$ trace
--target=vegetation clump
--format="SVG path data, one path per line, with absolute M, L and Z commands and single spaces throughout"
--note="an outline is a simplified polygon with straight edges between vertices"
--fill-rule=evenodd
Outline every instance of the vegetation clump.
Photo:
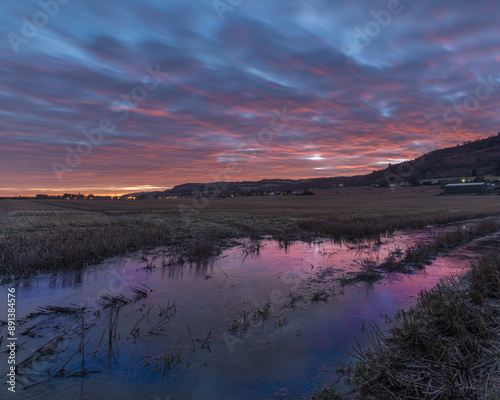
M 359 394 L 366 399 L 394 399 L 399 398 L 438 399 L 457 399 L 488 398 L 494 388 L 493 377 L 498 371 L 498 347 L 500 340 L 498 325 L 500 318 L 500 253 L 483 257 L 462 279 L 445 279 L 433 289 L 420 293 L 416 306 L 407 311 L 401 311 L 392 320 L 388 334 L 373 324 L 368 336 L 369 342 L 367 347 L 357 347 L 355 356 L 360 360 L 353 381 Z
M 181 357 L 181 352 L 166 352 L 158 357 L 154 357 L 154 362 L 153 371 L 158 371 L 162 372 L 163 378 L 173 368 L 179 368 L 179 366 L 182 362 Z
M 326 290 L 326 286 L 325 288 L 314 291 L 312 297 L 311 296 L 311 301 L 316 302 L 323 301 L 327 301 L 327 300 L 330 296 L 330 295 Z M 332 287 L 331 292 L 335 293 L 334 292 L 334 289 Z
M 355 279 L 360 281 L 373 282 L 381 278 L 381 273 L 377 269 L 377 263 L 373 260 L 366 258 L 361 260 L 361 270 L 356 274 Z
M 423 268 L 438 252 L 448 251 L 473 240 L 493 233 L 500 229 L 500 222 L 496 219 L 486 219 L 482 221 L 449 231 L 442 232 L 439 234 L 428 243 L 420 243 L 407 249 L 402 260 L 403 264 L 408 264 L 417 268 Z
M 271 314 L 271 302 L 268 300 L 263 303 L 263 305 L 259 305 L 254 311 L 254 316 L 257 320 L 261 319 L 264 321 L 268 319 Z
M 326 387 L 315 391 L 317 392 L 310 397 L 311 400 L 342 400 L 343 397 L 334 388 L 330 387 Z

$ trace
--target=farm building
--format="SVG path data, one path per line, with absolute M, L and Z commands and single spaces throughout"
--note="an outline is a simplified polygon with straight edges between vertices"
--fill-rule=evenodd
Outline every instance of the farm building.
M 445 194 L 466 193 L 485 193 L 490 192 L 492 188 L 491 185 L 485 182 L 478 182 L 474 183 L 467 183 L 447 184 L 445 187 Z

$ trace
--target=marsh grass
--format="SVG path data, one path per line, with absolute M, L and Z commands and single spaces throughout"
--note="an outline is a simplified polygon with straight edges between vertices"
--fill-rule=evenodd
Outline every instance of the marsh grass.
M 162 372 L 162 376 L 163 378 L 167 375 L 170 370 L 174 368 L 178 368 L 182 362 L 181 357 L 181 353 L 177 351 L 178 352 L 167 352 L 167 351 L 160 356 L 152 358 L 154 359 L 153 371 L 157 371 Z
M 5 275 L 26 276 L 45 269 L 53 270 L 73 268 L 79 269 L 90 263 L 96 263 L 114 255 L 147 248 L 153 248 L 170 243 L 170 232 L 168 228 L 145 224 L 131 224 L 127 226 L 113 226 L 93 228 L 84 228 L 62 227 L 52 230 L 44 230 L 33 232 L 14 233 L 4 241 L 0 243 L 0 270 Z
M 185 262 L 185 258 L 181 253 L 176 250 L 171 250 L 173 251 L 168 252 L 165 250 L 163 250 L 161 256 L 161 266 L 163 267 L 167 267 L 177 265 L 183 265 Z
M 0 200 L 0 276 L 3 280 L 35 274 L 42 271 L 52 271 L 83 268 L 87 265 L 98 263 L 109 257 L 165 246 L 173 256 L 163 257 L 163 265 L 204 260 L 220 253 L 222 249 L 233 244 L 235 238 L 247 237 L 254 239 L 269 236 L 277 240 L 286 249 L 295 240 L 310 241 L 318 237 L 325 237 L 337 242 L 356 242 L 367 238 L 378 239 L 382 234 L 396 230 L 421 228 L 431 224 L 440 224 L 500 214 L 500 206 L 490 198 L 465 197 L 461 198 L 432 197 L 428 194 L 409 191 L 407 195 L 369 196 L 362 194 L 350 196 L 305 196 L 301 198 L 239 198 L 211 202 L 189 219 L 184 219 L 178 207 L 191 204 L 189 199 L 172 201 L 41 200 Z
M 381 269 L 388 272 L 392 272 L 403 271 L 406 269 L 404 265 L 400 260 L 401 256 L 401 251 L 394 251 L 390 253 L 389 254 L 381 265 Z
M 257 326 L 261 323 L 268 320 L 271 316 L 271 300 L 266 300 L 248 313 L 243 311 L 238 318 L 233 320 L 228 330 L 231 334 L 236 335 L 243 337 L 251 326 Z
M 428 212 L 403 214 L 399 212 L 381 215 L 365 213 L 361 214 L 347 215 L 343 214 L 330 216 L 326 218 L 311 218 L 298 220 L 297 223 L 300 229 L 307 231 L 313 232 L 317 235 L 321 235 L 329 237 L 338 242 L 354 242 L 360 239 L 370 238 L 376 240 L 380 240 L 381 235 L 400 229 L 419 229 L 427 227 L 429 225 L 438 225 L 470 219 L 490 216 L 493 213 L 481 212 L 458 212 L 452 213 L 446 212 L 436 213 Z M 489 229 L 494 223 L 488 222 L 477 229 Z
M 129 289 L 134 293 L 133 301 L 137 301 L 141 299 L 147 298 L 148 294 L 154 291 L 150 288 L 141 283 L 138 283 L 143 287 L 138 286 L 134 286 Z
M 316 389 L 315 393 L 309 398 L 312 400 L 342 400 L 343 398 L 341 394 L 337 392 L 334 388 L 330 387 L 326 387 L 321 389 Z
M 360 281 L 373 282 L 381 278 L 381 274 L 377 268 L 377 262 L 369 258 L 363 258 L 360 263 L 360 271 L 355 275 L 355 279 Z
M 249 243 L 246 243 L 242 245 L 242 250 L 244 254 L 244 259 L 249 258 L 258 258 L 260 253 L 260 250 L 262 246 L 260 242 L 261 241 L 253 240 Z
M 449 251 L 474 240 L 491 234 L 500 230 L 500 221 L 496 218 L 489 218 L 478 222 L 469 223 L 459 228 L 441 232 L 426 240 L 408 247 L 404 251 L 397 249 L 389 253 L 384 262 L 380 264 L 380 270 L 388 272 L 411 272 L 415 269 L 420 269 L 424 268 L 426 264 L 430 264 L 431 260 L 441 253 Z
M 229 332 L 234 335 L 244 335 L 247 331 L 251 325 L 251 320 L 247 318 L 246 314 L 244 311 L 239 318 L 234 320 L 233 321 L 229 329 Z
M 221 250 L 218 241 L 218 237 L 209 233 L 204 233 L 195 241 L 191 252 L 188 257 L 190 261 L 197 261 L 209 258 L 220 253 Z
M 23 369 L 30 367 L 33 363 L 37 361 L 56 354 L 61 351 L 62 344 L 67 336 L 71 333 L 73 327 L 79 322 L 79 318 L 77 317 L 71 320 L 62 330 L 61 332 L 46 343 L 37 349 L 31 354 L 23 360 L 16 365 L 16 370 L 19 375 L 23 374 Z
M 154 335 L 158 335 L 163 333 L 171 317 L 175 316 L 177 312 L 177 306 L 175 300 L 174 300 L 172 305 L 170 305 L 170 300 L 169 300 L 166 308 L 162 308 L 160 305 L 160 311 L 159 316 L 163 318 L 158 322 L 151 328 L 148 331 L 149 334 Z
M 231 220 L 233 221 L 228 221 L 228 225 L 238 230 L 240 236 L 249 238 L 252 240 L 258 240 L 262 238 L 262 234 L 261 229 L 253 224 L 248 222 L 237 220 Z
M 74 307 L 52 306 L 44 306 L 42 307 L 38 307 L 34 313 L 30 313 L 26 318 L 30 319 L 42 315 L 48 315 L 52 314 L 61 315 L 59 314 L 68 315 L 80 315 L 84 313 L 86 308 L 84 307 Z
M 354 354 L 359 362 L 353 381 L 361 398 L 372 399 L 416 398 L 421 399 L 458 399 L 487 398 L 489 389 L 493 395 L 494 386 L 488 383 L 496 369 L 500 333 L 498 326 L 500 319 L 500 306 L 498 290 L 500 279 L 500 253 L 481 258 L 462 279 L 444 279 L 435 288 L 420 293 L 416 306 L 406 311 L 400 311 L 391 321 L 391 327 L 386 334 L 373 324 L 368 334 L 368 345 L 364 347 L 358 346 Z
M 325 289 L 319 289 L 315 291 L 314 291 L 311 298 L 311 301 L 316 302 L 323 301 L 327 301 L 329 296 L 329 295 Z
M 286 317 L 282 317 L 274 321 L 275 329 L 277 328 L 281 328 L 288 324 L 288 321 Z
M 254 317 L 258 320 L 266 320 L 270 317 L 271 313 L 271 302 L 268 300 L 263 303 L 263 304 L 258 306 L 253 312 Z
M 379 256 L 375 257 L 373 252 L 370 252 L 368 256 L 355 261 L 359 266 L 359 271 L 340 278 L 338 280 L 342 287 L 343 286 L 359 282 L 365 282 L 372 283 L 382 278 L 381 268 L 380 263 L 378 257 Z
M 286 303 L 284 307 L 289 307 L 294 308 L 297 304 L 299 302 L 304 299 L 304 296 L 301 294 L 290 292 L 287 297 L 291 300 L 287 303 Z
M 401 264 L 409 264 L 417 268 L 423 268 L 434 257 L 441 252 L 445 252 L 460 246 L 473 240 L 493 233 L 500 229 L 500 222 L 495 218 L 491 218 L 459 228 L 437 234 L 431 241 L 420 243 L 406 249 L 404 256 Z
M 99 298 L 99 302 L 103 307 L 105 309 L 111 307 L 120 307 L 131 302 L 133 300 L 128 298 L 127 298 L 120 294 L 114 296 L 110 294 L 105 294 L 107 295 L 103 295 Z

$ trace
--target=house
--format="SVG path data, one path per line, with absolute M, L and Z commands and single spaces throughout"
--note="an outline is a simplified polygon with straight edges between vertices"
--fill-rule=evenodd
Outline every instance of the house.
M 492 185 L 485 182 L 476 182 L 474 183 L 465 183 L 449 184 L 445 185 L 445 194 L 470 193 L 489 193 L 492 189 Z

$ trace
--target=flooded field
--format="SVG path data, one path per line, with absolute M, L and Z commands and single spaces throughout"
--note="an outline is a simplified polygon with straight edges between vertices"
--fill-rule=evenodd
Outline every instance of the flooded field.
M 247 242 L 224 251 L 221 256 L 204 263 L 168 265 L 164 249 L 109 259 L 106 263 L 80 271 L 38 276 L 9 283 L 1 289 L 17 288 L 18 349 L 17 353 L 18 385 L 14 398 L 33 399 L 97 399 L 244 399 L 293 398 L 311 395 L 320 386 L 334 384 L 345 391 L 338 368 L 354 362 L 350 353 L 358 338 L 363 344 L 365 331 L 372 321 L 384 325 L 385 315 L 413 305 L 420 290 L 433 287 L 442 277 L 462 274 L 468 269 L 468 262 L 487 250 L 498 248 L 499 235 L 484 237 L 438 258 L 425 268 L 408 273 L 384 273 L 381 279 L 370 283 L 352 279 L 364 260 L 382 262 L 389 253 L 405 248 L 426 238 L 425 230 L 386 236 L 379 241 L 346 246 L 328 241 L 298 242 L 285 246 L 276 241 Z M 0 354 L 0 373 L 6 376 L 6 351 Z M 0 315 L 7 315 L 4 301 L 0 306 Z M 0 336 L 6 336 L 6 326 L 1 326 Z M 6 390 L 6 382 L 1 382 L 0 390 Z

